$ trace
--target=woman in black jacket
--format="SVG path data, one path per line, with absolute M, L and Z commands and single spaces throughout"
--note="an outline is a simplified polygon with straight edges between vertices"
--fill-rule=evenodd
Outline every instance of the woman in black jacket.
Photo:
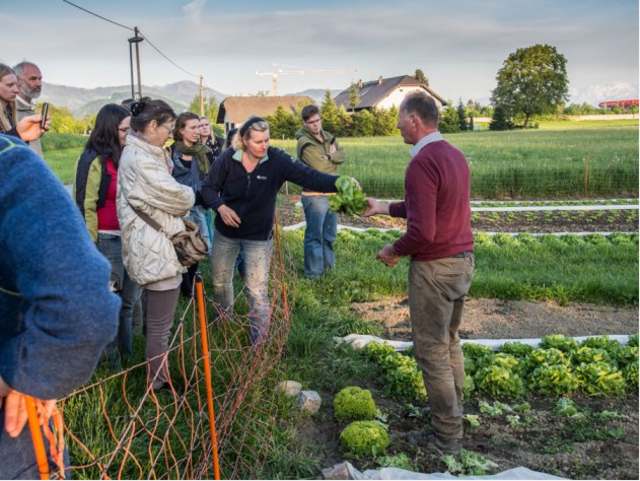
M 297 161 L 285 152 L 269 146 L 270 136 L 268 123 L 259 117 L 250 117 L 240 128 L 235 149 L 228 149 L 216 159 L 209 174 L 203 182 L 201 192 L 205 205 L 216 211 L 212 264 L 214 300 L 227 310 L 232 309 L 234 301 L 232 279 L 235 261 L 239 251 L 242 247 L 245 266 L 244 278 L 249 305 L 250 341 L 253 346 L 265 341 L 264 336 L 269 321 L 270 311 L 268 292 L 269 271 L 272 245 L 272 234 L 277 194 L 284 182 L 288 181 L 313 190 L 324 192 L 336 192 L 335 180 L 339 177 L 318 172 Z

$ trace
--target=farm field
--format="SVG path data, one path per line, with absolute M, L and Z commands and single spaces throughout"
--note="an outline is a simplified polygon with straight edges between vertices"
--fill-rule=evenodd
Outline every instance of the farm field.
M 638 121 L 600 122 L 562 122 L 542 123 L 539 130 L 500 132 L 487 131 L 453 134 L 444 136 L 469 158 L 472 180 L 472 199 L 527 199 L 638 196 Z M 367 194 L 381 198 L 401 198 L 403 194 L 403 175 L 410 156 L 410 146 L 404 144 L 400 137 L 346 138 L 340 140 L 347 152 L 347 161 L 341 169 L 342 174 L 356 177 Z M 73 181 L 73 169 L 85 141 L 83 137 L 63 134 L 54 134 L 44 137 L 45 158 L 64 184 Z M 273 139 L 272 144 L 295 155 L 295 142 Z M 585 167 L 588 174 L 585 184 Z
M 391 445 L 383 455 L 347 458 L 360 470 L 392 466 L 423 472 L 442 472 L 449 469 L 443 458 L 420 449 L 406 439 L 407 433 L 426 427 L 429 415 L 424 401 L 401 398 L 388 389 L 412 389 L 409 379 L 391 381 L 377 362 L 370 362 L 362 352 L 334 344 L 333 337 L 354 333 L 380 335 L 384 338 L 410 340 L 406 293 L 406 262 L 391 270 L 373 261 L 376 251 L 398 234 L 368 231 L 362 233 L 340 232 L 338 242 L 339 268 L 319 282 L 299 281 L 294 315 L 286 353 L 287 378 L 300 381 L 305 389 L 319 390 L 324 402 L 319 414 L 312 417 L 301 415 L 292 424 L 282 421 L 293 430 L 286 458 L 290 464 L 277 457 L 267 464 L 278 469 L 266 474 L 285 478 L 316 477 L 319 471 L 345 459 L 338 439 L 347 423 L 334 420 L 333 397 L 344 387 L 357 386 L 371 390 L 382 420 L 387 427 Z M 623 243 L 632 242 L 628 250 L 589 252 L 588 240 L 573 252 L 573 237 L 532 240 L 525 235 L 520 239 L 533 241 L 516 252 L 511 250 L 519 240 L 477 238 L 476 255 L 476 278 L 472 287 L 470 307 L 462 327 L 465 339 L 539 337 L 549 334 L 579 335 L 630 334 L 638 331 L 637 301 L 608 296 L 613 292 L 625 291 L 621 285 L 601 297 L 596 293 L 621 272 L 629 272 L 627 291 L 637 297 L 637 236 L 619 236 Z M 484 471 L 489 474 L 519 466 L 560 476 L 581 479 L 626 479 L 638 475 L 638 395 L 633 390 L 628 394 L 592 397 L 577 393 L 567 397 L 580 415 L 575 418 L 559 416 L 558 405 L 563 396 L 542 396 L 533 392 L 514 398 L 477 393 L 469 394 L 464 413 L 479 417 L 480 427 L 465 426 L 465 448 L 497 465 Z M 580 275 L 590 277 L 583 285 L 585 295 L 562 297 L 569 292 L 574 292 Z M 509 407 L 498 413 L 482 413 L 486 402 L 492 406 L 500 403 Z M 593 237 L 597 251 L 619 238 Z M 613 268 L 614 259 L 625 251 L 629 257 Z M 568 272 L 572 263 L 581 264 L 582 274 Z M 524 403 L 530 404 L 524 413 L 508 410 Z M 531 287 L 512 297 L 523 283 Z M 587 300 L 587 304 L 577 303 L 577 296 Z M 294 242 L 293 256 L 301 247 Z M 605 264 L 613 266 L 609 275 Z M 531 283 L 538 283 L 539 291 Z
M 469 159 L 471 174 L 471 191 L 473 199 L 523 199 L 574 198 L 594 196 L 627 196 L 638 195 L 638 122 L 624 121 L 611 126 L 602 121 L 594 125 L 576 122 L 553 123 L 548 129 L 501 132 L 484 131 L 444 135 L 446 139 L 461 150 Z M 340 140 L 347 153 L 347 160 L 339 172 L 358 178 L 366 194 L 386 198 L 401 198 L 403 194 L 403 179 L 406 166 L 410 158 L 410 146 L 404 144 L 400 137 L 353 139 L 346 138 Z M 295 156 L 295 143 L 291 141 L 274 141 L 274 145 L 282 147 Z M 585 163 L 587 163 L 588 177 L 585 189 Z
M 584 479 L 630 479 L 638 476 L 637 348 L 620 350 L 605 340 L 597 341 L 610 348 L 617 365 L 590 375 L 596 380 L 610 375 L 616 380 L 593 392 L 584 372 L 580 386 L 563 393 L 545 394 L 533 386 L 516 395 L 480 382 L 466 397 L 465 447 L 472 455 L 466 464 L 450 465 L 448 459 L 420 450 L 405 435 L 429 424 L 428 404 L 423 397 L 409 399 L 398 395 L 399 390 L 417 393 L 415 370 L 394 380 L 371 354 L 334 341 L 336 337 L 366 333 L 396 340 L 411 340 L 407 308 L 407 260 L 390 270 L 375 260 L 376 251 L 399 236 L 404 222 L 384 217 L 353 219 L 341 216 L 340 223 L 362 228 L 383 227 L 391 231 L 341 231 L 336 242 L 337 268 L 315 283 L 302 278 L 302 229 L 281 233 L 285 270 L 272 272 L 272 303 L 278 313 L 270 344 L 256 356 L 245 344 L 247 308 L 240 277 L 235 278 L 238 319 L 218 321 L 216 310 L 209 301 L 211 355 L 222 477 L 257 479 L 318 479 L 323 469 L 347 459 L 361 470 L 392 466 L 425 472 L 455 471 L 469 475 L 474 468 L 493 473 L 520 466 L 564 477 Z M 552 334 L 569 336 L 638 333 L 638 209 L 599 211 L 475 212 L 472 222 L 476 238 L 476 273 L 461 333 L 464 339 L 541 337 Z M 200 355 L 191 351 L 195 329 L 190 323 L 189 303 L 181 299 L 175 326 L 176 340 L 184 339 L 172 354 L 172 375 L 181 391 L 145 401 L 144 381 L 144 338 L 136 336 L 133 357 L 124 374 L 115 375 L 102 366 L 87 389 L 65 401 L 65 423 L 77 439 L 69 442 L 70 453 L 78 466 L 73 477 L 92 479 L 100 475 L 102 464 L 111 463 L 109 477 L 211 477 L 208 442 L 203 424 L 207 417 L 203 393 L 193 386 L 203 386 Z M 508 162 L 493 162 L 491 153 L 503 152 L 517 163 L 543 163 L 544 176 L 556 176 L 540 158 L 547 155 L 560 165 L 566 156 L 577 156 L 567 164 L 584 190 L 584 163 L 587 150 L 591 163 L 603 162 L 606 152 L 616 152 L 607 167 L 623 165 L 610 193 L 589 192 L 589 199 L 616 198 L 615 205 L 637 205 L 638 123 L 624 122 L 614 125 L 569 128 L 563 123 L 548 130 L 503 133 L 479 132 L 449 136 L 450 141 L 469 150 L 472 167 L 484 163 L 494 165 L 495 182 L 516 177 Z M 370 389 L 379 411 L 377 419 L 387 426 L 390 443 L 386 453 L 350 457 L 340 446 L 340 432 L 347 424 L 334 419 L 333 398 L 347 385 Z M 365 166 L 357 176 L 368 195 L 398 197 L 410 149 L 398 138 L 344 139 L 343 145 Z M 61 137 L 45 155 L 59 177 L 69 183 L 84 139 Z M 295 402 L 275 393 L 276 382 L 287 379 L 299 381 L 303 389 L 319 391 L 323 401 L 320 411 L 312 416 L 300 411 Z M 279 224 L 289 226 L 304 221 L 304 213 L 294 205 L 298 197 L 281 195 L 278 206 Z M 550 182 L 538 196 L 514 192 L 513 199 L 583 197 L 582 193 L 560 195 Z M 534 237 L 534 233 L 583 231 L 625 233 Z M 207 261 L 200 264 L 207 291 L 212 281 Z M 284 326 L 282 295 L 290 303 L 291 315 Z M 393 192 L 375 180 L 392 178 Z M 482 232 L 523 232 L 515 237 L 504 234 L 488 236 Z M 511 197 L 495 191 L 488 197 L 494 200 Z M 284 279 L 287 293 L 278 293 L 277 285 Z M 635 188 L 626 188 L 624 183 L 635 176 Z M 567 362 L 573 376 L 580 364 Z M 402 363 L 411 365 L 411 358 L 403 355 Z M 288 150 L 295 149 L 293 142 L 283 143 Z M 529 361 L 517 361 L 523 370 Z

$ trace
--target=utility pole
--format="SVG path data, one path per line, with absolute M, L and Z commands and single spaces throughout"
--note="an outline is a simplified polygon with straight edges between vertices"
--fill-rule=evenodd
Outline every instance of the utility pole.
M 137 27 L 134 27 L 134 36 L 128 39 L 129 44 L 130 56 L 131 80 L 131 94 L 132 99 L 135 99 L 134 81 L 133 62 L 133 44 L 135 44 L 136 54 L 137 71 L 138 87 L 138 100 L 142 98 L 141 83 L 140 58 L 139 60 L 139 43 L 145 39 L 139 35 L 139 31 Z
M 204 76 L 200 75 L 200 85 L 199 89 L 200 97 L 200 117 L 204 116 L 204 106 L 203 87 L 203 77 Z

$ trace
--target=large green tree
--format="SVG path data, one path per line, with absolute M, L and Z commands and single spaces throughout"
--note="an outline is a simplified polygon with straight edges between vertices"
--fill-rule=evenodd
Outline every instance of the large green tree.
M 416 69 L 416 70 L 414 74 L 414 78 L 424 85 L 428 87 L 429 85 L 429 80 L 421 69 Z
M 358 87 L 356 83 L 352 83 L 349 88 L 349 107 L 352 113 L 354 113 L 356 108 L 360 102 L 360 98 L 359 91 Z
M 219 107 L 215 97 L 211 96 L 212 97 L 204 97 L 204 115 L 208 117 L 211 120 L 212 124 L 216 124 Z M 188 108 L 189 111 L 196 114 L 200 116 L 200 96 L 195 96 Z
M 558 106 L 568 101 L 568 79 L 566 67 L 566 58 L 553 46 L 538 44 L 533 46 L 519 49 L 514 53 L 510 54 L 496 76 L 497 86 L 492 93 L 492 102 L 495 107 L 501 107 L 508 116 L 524 115 L 524 127 L 526 128 L 532 116 L 554 112 Z

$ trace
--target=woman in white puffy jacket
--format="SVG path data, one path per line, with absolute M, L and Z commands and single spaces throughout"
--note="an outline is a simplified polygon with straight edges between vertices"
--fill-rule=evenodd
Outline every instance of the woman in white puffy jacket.
M 146 358 L 149 362 L 149 374 L 148 383 L 155 389 L 170 389 L 167 355 L 169 337 L 177 306 L 182 275 L 187 270 L 179 262 L 170 237 L 185 229 L 183 218 L 194 204 L 195 196 L 193 189 L 177 182 L 171 175 L 172 163 L 164 145 L 171 137 L 176 116 L 170 106 L 163 101 L 146 98 L 132 104 L 131 132 L 127 138 L 127 144 L 121 156 L 118 180 L 117 210 L 122 234 L 123 260 L 128 274 L 146 290 L 147 304 Z M 161 225 L 162 231 L 157 230 L 140 217 L 139 212 L 145 214 Z

